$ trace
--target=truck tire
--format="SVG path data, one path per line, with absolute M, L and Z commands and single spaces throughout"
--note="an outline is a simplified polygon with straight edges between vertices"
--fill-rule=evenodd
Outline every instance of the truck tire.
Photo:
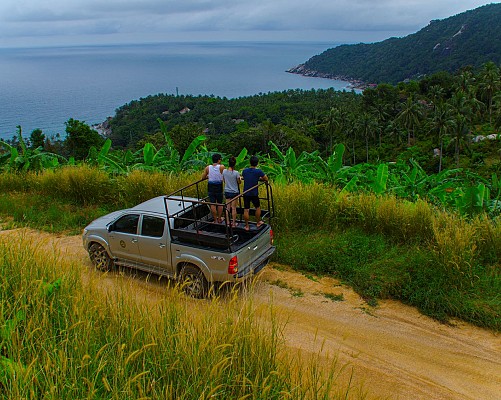
M 93 243 L 89 248 L 88 253 L 89 251 L 89 256 L 96 269 L 103 271 L 110 271 L 114 266 L 113 260 L 109 256 L 107 252 L 103 246 L 97 243 Z
M 200 299 L 207 297 L 208 293 L 208 289 L 209 285 L 202 271 L 198 268 L 192 265 L 185 265 L 182 269 L 180 275 L 182 287 L 183 291 L 188 295 L 192 297 Z

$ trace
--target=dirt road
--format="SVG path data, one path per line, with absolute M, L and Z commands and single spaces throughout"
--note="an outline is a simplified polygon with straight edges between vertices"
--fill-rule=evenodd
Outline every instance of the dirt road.
M 362 393 L 366 393 L 366 399 L 501 399 L 501 336 L 457 321 L 453 326 L 441 324 L 420 314 L 414 309 L 392 301 L 384 301 L 376 308 L 371 308 L 352 290 L 329 278 L 312 279 L 277 265 L 271 265 L 262 273 L 253 293 L 254 301 L 265 308 L 271 302 L 280 319 L 286 321 L 284 330 L 286 345 L 301 352 L 304 356 L 317 355 L 320 363 L 329 358 L 337 357 L 339 366 L 344 366 L 340 379 L 347 381 L 353 373 L 351 394 L 355 399 Z M 23 234 L 46 243 L 48 248 L 58 249 L 64 257 L 81 264 L 84 271 L 94 272 L 79 236 L 61 237 L 28 230 L 0 231 L 0 237 Z M 134 287 L 154 302 L 161 299 L 164 288 L 160 284 L 124 275 L 123 279 L 132 279 Z M 110 283 L 117 278 L 109 277 Z M 340 301 L 332 300 L 336 296 Z

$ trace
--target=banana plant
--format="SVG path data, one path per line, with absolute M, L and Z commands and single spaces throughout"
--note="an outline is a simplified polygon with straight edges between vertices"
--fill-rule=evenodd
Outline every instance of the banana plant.
M 335 183 L 336 179 L 337 179 L 340 172 L 343 167 L 343 157 L 345 150 L 344 144 L 339 143 L 341 144 L 337 144 L 332 154 L 324 161 L 318 154 L 317 158 L 317 162 L 320 168 L 322 176 L 321 175 L 322 180 L 331 183 Z
M 273 153 L 276 155 L 276 160 L 268 156 L 263 164 L 263 170 L 278 183 L 289 183 L 295 180 L 298 180 L 304 182 L 311 182 L 318 175 L 319 170 L 317 162 L 318 156 L 318 150 L 312 153 L 308 153 L 304 151 L 297 157 L 292 147 L 289 147 L 284 155 L 277 146 L 271 141 L 269 141 L 269 145 Z
M 106 170 L 111 173 L 125 173 L 127 170 L 127 163 L 132 161 L 132 154 L 129 150 L 123 154 L 121 159 L 116 155 L 110 153 L 112 142 L 108 137 L 98 153 L 96 147 L 92 147 L 89 152 L 88 162 L 97 164 L 100 167 Z
M 7 152 L 0 157 L 0 161 L 8 170 L 15 171 L 28 171 L 30 170 L 39 171 L 44 169 L 55 168 L 59 165 L 59 160 L 66 161 L 66 159 L 60 155 L 44 151 L 42 147 L 39 147 L 35 149 L 29 149 L 26 145 L 22 136 L 22 130 L 21 126 L 17 126 L 17 134 L 19 145 L 21 152 L 14 146 L 10 145 L 4 141 L 0 141 L 0 145 Z
M 380 164 L 377 169 L 374 177 L 369 178 L 370 181 L 369 184 L 370 187 L 375 194 L 380 195 L 386 192 L 387 187 L 388 175 L 388 164 Z
M 160 170 L 174 172 L 178 172 L 193 169 L 198 169 L 206 163 L 204 157 L 198 155 L 199 149 L 206 140 L 206 136 L 202 135 L 197 136 L 189 145 L 182 157 L 180 155 L 168 133 L 166 123 L 159 118 L 160 129 L 164 136 L 166 144 L 161 149 L 157 150 L 154 145 L 150 143 L 146 143 L 143 148 L 134 154 L 135 164 L 131 165 L 131 169 L 156 170 Z M 207 149 L 203 147 L 201 154 L 207 153 Z
M 462 195 L 456 198 L 456 206 L 459 212 L 463 215 L 472 216 L 476 214 L 480 213 L 486 210 L 488 202 L 490 201 L 490 192 L 489 188 L 482 183 L 477 184 L 479 185 L 467 187 L 464 191 Z

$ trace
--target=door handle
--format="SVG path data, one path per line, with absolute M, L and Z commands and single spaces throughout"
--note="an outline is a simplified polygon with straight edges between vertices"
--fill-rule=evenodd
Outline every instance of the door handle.
M 164 244 L 159 244 L 160 249 L 161 248 L 165 248 L 167 246 Z
M 132 244 L 133 243 L 137 243 L 139 241 L 136 239 L 131 239 Z

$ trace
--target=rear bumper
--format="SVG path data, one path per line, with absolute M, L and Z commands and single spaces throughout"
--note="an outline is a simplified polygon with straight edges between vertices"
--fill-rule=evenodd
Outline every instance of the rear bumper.
M 255 275 L 261 271 L 267 264 L 270 258 L 276 250 L 276 246 L 272 246 L 264 253 L 252 263 L 250 264 L 233 276 L 235 282 L 243 280 Z

